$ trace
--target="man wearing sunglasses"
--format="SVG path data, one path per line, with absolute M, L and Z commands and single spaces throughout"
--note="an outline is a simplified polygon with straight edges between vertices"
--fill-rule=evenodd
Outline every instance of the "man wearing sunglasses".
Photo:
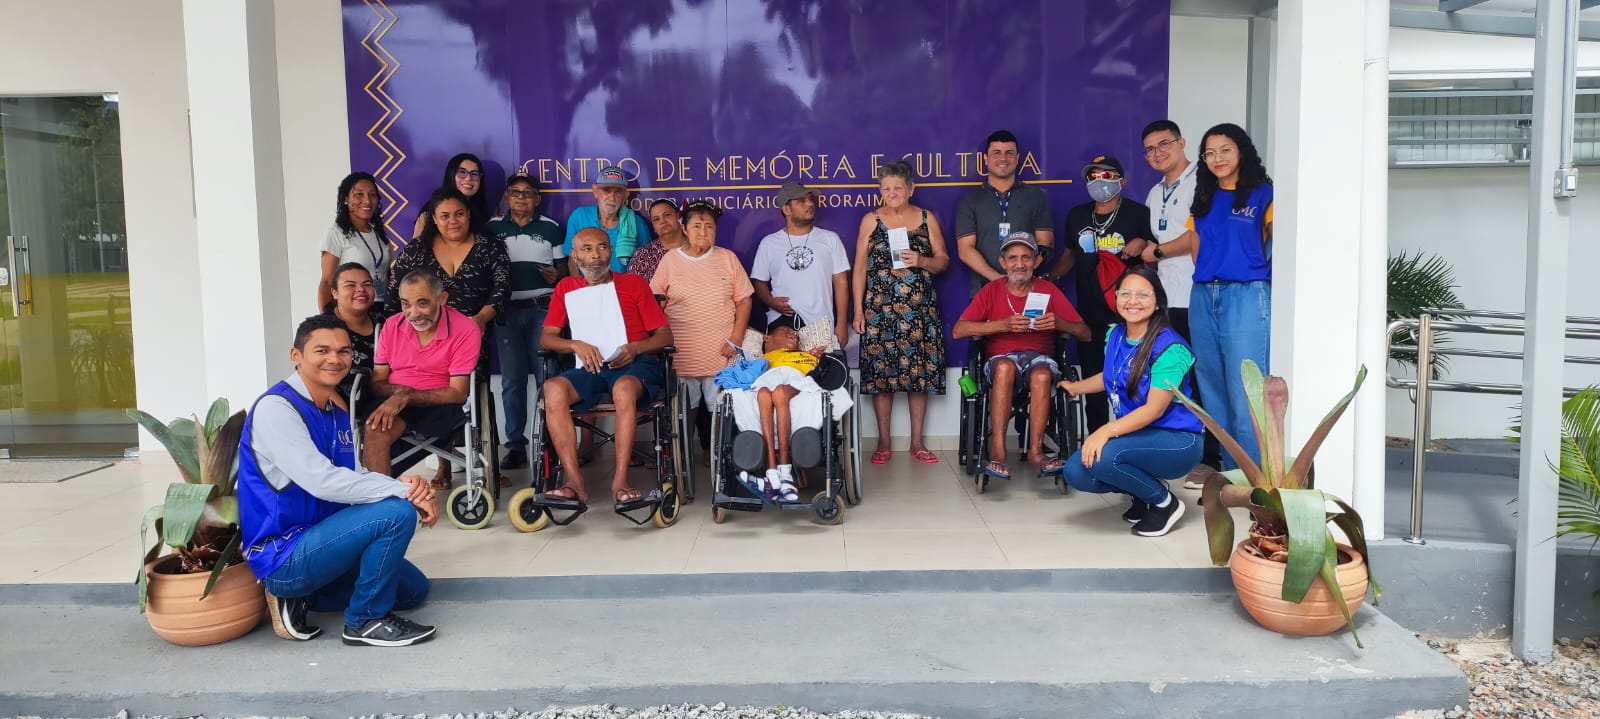
M 1149 208 L 1122 195 L 1126 182 L 1123 166 L 1117 158 L 1098 154 L 1082 169 L 1082 175 L 1091 200 L 1069 209 L 1064 227 L 1065 247 L 1045 277 L 1055 282 L 1072 271 L 1076 288 L 1078 311 L 1090 328 L 1090 340 L 1079 345 L 1079 356 L 1086 377 L 1103 371 L 1106 332 L 1120 321 L 1111 295 L 1117 280 L 1126 269 L 1141 265 L 1140 254 L 1152 237 Z M 1107 403 L 1092 401 L 1087 403 L 1085 415 L 1091 433 L 1110 420 Z

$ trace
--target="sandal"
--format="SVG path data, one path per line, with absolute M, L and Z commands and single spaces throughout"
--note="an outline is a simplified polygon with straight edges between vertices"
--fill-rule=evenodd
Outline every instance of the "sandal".
M 512 481 L 508 476 L 504 475 L 500 475 L 499 480 L 499 486 L 502 488 L 508 488 L 512 486 Z
M 625 488 L 619 489 L 614 492 L 614 500 L 615 504 L 620 505 L 638 501 L 643 498 L 643 494 L 630 486 Z
M 449 476 L 441 478 L 436 478 L 430 481 L 430 488 L 437 490 L 445 490 L 447 491 L 451 489 L 451 480 Z
M 991 460 L 984 466 L 983 471 L 988 476 L 1000 479 L 1009 480 L 1011 475 L 1008 467 L 1005 462 Z
M 930 450 L 925 448 L 912 453 L 912 457 L 925 464 L 938 464 L 939 460 L 936 454 Z
M 1060 474 L 1064 472 L 1065 462 L 1058 458 L 1053 458 L 1041 463 L 1039 470 L 1039 476 L 1043 477 L 1053 474 Z
M 569 485 L 564 485 L 542 494 L 545 498 L 550 499 L 575 502 L 582 504 L 587 503 L 579 495 L 576 489 Z
M 888 463 L 892 455 L 892 451 L 874 451 L 871 456 L 870 460 L 872 464 L 880 465 L 884 465 Z

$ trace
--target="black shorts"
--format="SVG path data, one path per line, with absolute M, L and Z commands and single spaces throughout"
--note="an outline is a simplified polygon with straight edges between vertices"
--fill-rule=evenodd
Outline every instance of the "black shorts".
M 465 421 L 465 411 L 462 405 L 437 405 L 433 406 L 408 406 L 397 415 L 398 419 L 404 422 L 406 435 L 412 433 L 431 439 L 440 439 L 449 438 L 453 431 Z

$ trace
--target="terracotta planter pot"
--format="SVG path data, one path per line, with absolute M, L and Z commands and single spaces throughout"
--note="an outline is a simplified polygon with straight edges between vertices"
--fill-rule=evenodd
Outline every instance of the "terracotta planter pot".
M 172 643 L 185 646 L 202 646 L 231 640 L 250 632 L 260 621 L 265 611 L 264 593 L 248 566 L 242 563 L 227 567 L 222 573 L 209 596 L 200 600 L 210 573 L 180 574 L 163 573 L 157 569 L 177 566 L 177 555 L 167 555 L 152 562 L 144 568 L 148 576 L 148 597 L 146 615 L 153 630 L 161 637 Z
M 1286 564 L 1257 557 L 1244 550 L 1247 539 L 1236 547 L 1229 564 L 1236 592 L 1246 611 L 1262 626 L 1280 633 L 1297 636 L 1318 636 L 1330 634 L 1345 626 L 1345 619 L 1321 577 L 1315 578 L 1303 601 L 1298 604 L 1281 599 Z M 1364 601 L 1368 586 L 1368 572 L 1363 557 L 1351 548 L 1341 544 L 1338 549 L 1348 560 L 1338 565 L 1337 570 L 1341 592 L 1352 616 Z

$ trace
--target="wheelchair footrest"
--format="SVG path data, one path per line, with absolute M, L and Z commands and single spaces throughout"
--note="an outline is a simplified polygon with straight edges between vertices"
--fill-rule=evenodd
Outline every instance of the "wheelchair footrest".
M 761 512 L 765 502 L 758 499 L 735 497 L 720 493 L 716 493 L 713 502 L 714 506 L 736 511 L 753 512 Z
M 651 520 L 652 516 L 663 500 L 663 494 L 660 489 L 654 489 L 641 498 L 633 501 L 616 504 L 614 508 L 615 513 L 627 519 L 637 525 L 642 525 Z M 632 514 L 645 509 L 644 519 L 635 518 Z

